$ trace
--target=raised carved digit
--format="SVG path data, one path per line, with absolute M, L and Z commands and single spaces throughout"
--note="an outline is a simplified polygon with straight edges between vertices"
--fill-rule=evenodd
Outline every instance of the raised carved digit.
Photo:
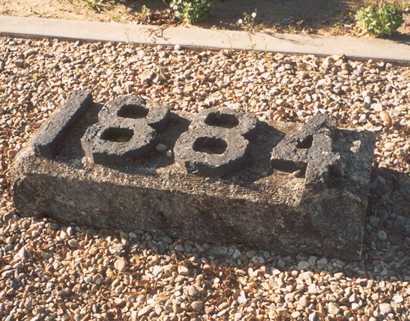
M 329 182 L 329 176 L 339 176 L 343 175 L 343 169 L 339 153 L 333 152 L 333 142 L 336 134 L 335 127 L 327 115 L 321 113 L 309 120 L 301 129 L 294 133 L 287 135 L 273 148 L 271 156 L 272 166 L 274 169 L 291 172 L 297 172 L 301 175 L 305 175 L 305 185 L 312 187 L 316 185 Z
M 103 107 L 98 115 L 98 122 L 86 130 L 81 140 L 81 144 L 87 158 L 91 159 L 94 163 L 107 163 L 121 161 L 128 158 L 132 158 L 144 156 L 148 152 L 155 146 L 157 135 L 157 130 L 165 126 L 170 111 L 164 107 L 147 108 L 145 102 L 142 98 L 130 95 L 118 97 Z
M 256 120 L 246 115 L 227 109 L 220 109 L 213 108 L 204 111 L 194 118 L 188 131 L 183 133 L 177 141 L 174 150 L 176 161 L 183 164 L 188 172 L 208 176 L 223 176 L 241 167 L 247 159 L 248 146 L 249 142 L 244 136 L 250 133 L 256 127 Z

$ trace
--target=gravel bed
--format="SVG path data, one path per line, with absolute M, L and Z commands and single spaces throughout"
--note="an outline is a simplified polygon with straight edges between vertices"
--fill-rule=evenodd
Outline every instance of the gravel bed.
M 272 252 L 256 251 L 234 246 L 224 247 L 173 240 L 163 235 L 147 233 L 124 233 L 120 231 L 96 231 L 76 226 L 62 226 L 48 219 L 21 218 L 14 212 L 9 193 L 8 169 L 16 153 L 53 110 L 61 104 L 72 89 L 89 87 L 97 101 L 105 102 L 119 94 L 134 93 L 155 101 L 168 104 L 174 109 L 194 112 L 213 106 L 224 106 L 256 114 L 261 120 L 296 121 L 301 122 L 318 112 L 330 112 L 341 126 L 364 128 L 377 132 L 376 162 L 381 166 L 410 175 L 410 68 L 381 62 L 358 62 L 341 57 L 287 56 L 279 54 L 232 51 L 197 51 L 174 48 L 146 47 L 131 45 L 0 38 L 0 216 L 0 320 L 228 320 L 410 320 L 410 236 L 397 237 L 386 223 L 386 217 L 381 213 L 370 215 L 367 227 L 367 258 L 362 262 L 345 262 L 335 259 L 302 255 L 282 257 Z

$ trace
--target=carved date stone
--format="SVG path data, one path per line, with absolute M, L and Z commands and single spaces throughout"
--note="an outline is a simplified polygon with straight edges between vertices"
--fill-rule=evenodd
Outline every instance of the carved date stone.
M 369 182 L 373 158 L 374 136 L 370 133 L 336 128 L 327 115 L 317 115 L 301 126 L 294 124 L 272 124 L 256 121 L 252 116 L 222 108 L 209 109 L 197 114 L 175 113 L 162 106 L 148 106 L 142 98 L 131 96 L 120 96 L 103 106 L 94 102 L 88 91 L 76 91 L 67 101 L 45 124 L 16 158 L 12 169 L 14 202 L 19 213 L 25 215 L 48 216 L 65 223 L 73 223 L 95 227 L 121 229 L 126 231 L 143 230 L 161 231 L 173 237 L 223 244 L 240 244 L 261 249 L 272 249 L 282 253 L 309 253 L 356 260 L 361 257 L 365 218 L 368 204 Z

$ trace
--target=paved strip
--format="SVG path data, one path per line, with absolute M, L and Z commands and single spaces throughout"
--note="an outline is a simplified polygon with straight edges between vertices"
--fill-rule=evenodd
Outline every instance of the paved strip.
M 383 60 L 408 64 L 410 60 L 410 44 L 397 42 L 389 40 L 358 38 L 339 36 L 327 36 L 269 33 L 250 33 L 245 31 L 213 30 L 196 27 L 170 27 L 128 24 L 95 22 L 39 18 L 35 17 L 22 17 L 0 16 L 0 36 L 39 37 L 46 37 L 77 40 L 96 41 L 124 42 L 155 45 L 179 45 L 183 47 L 219 49 L 233 49 L 267 51 L 293 54 L 336 55 L 344 54 L 349 57 L 359 59 L 370 59 Z

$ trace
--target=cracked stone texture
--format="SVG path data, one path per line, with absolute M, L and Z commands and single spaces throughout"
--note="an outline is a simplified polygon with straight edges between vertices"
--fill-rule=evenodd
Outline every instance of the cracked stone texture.
M 286 134 L 295 130 L 291 125 L 273 127 L 266 123 L 258 122 L 249 138 L 249 163 L 239 170 L 230 173 L 221 179 L 198 176 L 186 172 L 186 168 L 174 160 L 172 154 L 165 154 L 155 150 L 143 159 L 120 166 L 111 163 L 106 166 L 85 161 L 80 141 L 86 130 L 98 120 L 99 104 L 91 104 L 80 120 L 64 131 L 65 141 L 58 155 L 52 160 L 36 156 L 31 145 L 19 153 L 13 168 L 13 192 L 16 209 L 23 215 L 47 215 L 60 221 L 102 228 L 118 228 L 126 231 L 145 230 L 160 230 L 174 237 L 217 243 L 239 243 L 262 249 L 274 249 L 284 253 L 312 253 L 348 259 L 360 259 L 363 237 L 363 227 L 367 206 L 369 174 L 373 155 L 373 136 L 366 132 L 332 129 L 335 133 L 332 142 L 334 153 L 339 155 L 345 165 L 343 175 L 337 178 L 337 183 L 316 193 L 305 186 L 305 178 L 295 174 L 272 169 L 270 155 L 272 149 Z M 188 127 L 187 123 L 196 123 L 192 115 L 171 113 L 169 125 L 158 132 L 158 142 L 172 150 L 175 142 Z M 360 181 L 360 186 L 352 187 L 362 190 L 353 194 L 348 184 Z

